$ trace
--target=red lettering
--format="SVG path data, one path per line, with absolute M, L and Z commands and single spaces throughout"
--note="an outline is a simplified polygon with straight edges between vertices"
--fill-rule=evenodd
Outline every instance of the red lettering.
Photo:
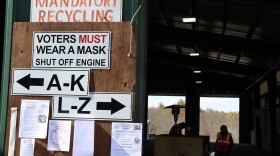
M 115 8 L 116 4 L 116 0 L 114 0 L 114 5 L 113 5 Z
M 58 7 L 57 1 L 55 0 L 51 0 L 50 7 L 54 7 Z M 53 6 L 53 5 L 54 5 L 55 6 Z
M 96 17 L 96 22 L 102 22 L 105 20 L 103 19 L 107 17 L 104 16 L 104 11 L 103 9 L 100 13 L 100 10 L 96 10 L 96 15 L 95 13 Z
M 86 41 L 86 35 L 79 35 L 79 43 L 85 43 Z
M 106 42 L 105 41 L 105 37 L 108 35 L 101 35 L 102 39 L 102 43 Z
M 76 3 L 74 3 L 74 0 L 72 0 L 71 6 L 73 7 L 77 7 L 79 3 L 79 0 L 76 1 Z
M 104 6 L 110 6 L 110 2 L 109 4 L 110 0 L 104 0 Z
M 95 41 L 94 39 L 95 43 L 100 43 L 100 35 L 95 35 Z M 93 35 L 92 34 L 92 36 L 93 36 Z M 92 39 L 93 39 L 93 38 L 92 37 Z
M 64 13 L 62 12 L 64 11 L 60 10 L 56 13 L 56 19 L 55 17 L 56 21 L 57 22 L 62 22 L 64 21 L 58 19 L 60 18 L 58 17 L 60 13 Z
M 111 15 L 112 16 L 108 16 L 108 14 L 112 14 L 114 12 L 110 9 L 106 11 L 105 16 L 106 19 L 111 22 L 113 21 L 113 16 Z
M 54 12 L 55 14 L 54 10 L 49 10 L 48 13 L 48 18 L 47 22 L 56 22 L 53 20 L 54 16 Z
M 69 1 L 67 0 L 61 0 L 60 3 L 61 1 L 60 6 L 61 7 L 64 5 L 66 7 L 70 6 L 69 5 Z
M 71 9 L 69 14 L 67 10 L 65 12 L 69 23 L 70 21 L 70 20 L 73 10 L 72 11 Z
M 39 10 L 39 22 L 44 22 L 44 20 L 46 13 L 44 10 Z
M 87 4 L 85 0 L 81 0 L 79 7 L 83 7 L 81 6 L 87 7 Z
M 95 7 L 96 6 L 102 6 L 103 0 L 100 0 L 100 3 L 98 5 L 97 1 L 99 0 L 94 0 Z
M 76 19 L 76 15 L 77 13 L 81 13 L 81 10 L 75 10 L 73 14 L 73 18 L 74 22 L 80 22 L 80 20 Z
M 41 0 L 43 1 L 39 0 L 36 0 L 35 6 L 38 7 L 38 4 L 41 8 L 42 7 L 45 5 L 46 8 L 47 6 L 47 0 Z
M 90 21 L 86 19 L 86 10 L 83 10 L 83 22 L 88 22 Z
M 99 42 L 104 43 L 105 41 L 105 37 L 108 35 L 79 35 L 79 43 L 101 43 Z

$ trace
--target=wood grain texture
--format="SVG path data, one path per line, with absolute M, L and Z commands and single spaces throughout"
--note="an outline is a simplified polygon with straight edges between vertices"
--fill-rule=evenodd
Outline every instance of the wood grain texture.
M 201 137 L 184 137 L 164 136 L 156 136 L 155 141 L 155 145 L 154 149 L 155 149 L 154 155 L 157 156 L 203 156 L 203 138 Z
M 5 155 L 7 155 L 8 148 L 10 119 L 10 107 L 18 107 L 17 124 L 16 141 L 15 156 L 19 156 L 20 146 L 20 138 L 18 138 L 20 107 L 21 99 L 36 99 L 41 100 L 45 99 L 50 101 L 52 104 L 52 97 L 44 96 L 15 96 L 11 95 L 12 85 L 12 70 L 15 68 L 26 68 L 31 69 L 32 55 L 32 43 L 33 31 L 111 31 L 112 38 L 111 45 L 111 53 L 110 70 L 90 70 L 90 92 L 135 92 L 136 78 L 136 25 L 131 26 L 129 22 L 93 23 L 43 23 L 15 22 L 13 28 L 12 49 L 10 75 L 10 90 L 8 106 L 5 147 Z M 96 121 L 95 130 L 95 156 L 110 156 L 111 129 L 111 121 Z M 47 139 L 36 139 L 35 150 L 34 156 L 65 156 L 72 155 L 73 127 L 74 122 L 72 121 L 70 152 L 59 152 L 47 151 Z M 131 29 L 133 29 L 132 40 L 132 52 L 129 58 L 128 55 L 130 49 L 130 41 Z M 51 119 L 51 107 L 50 109 L 49 119 Z

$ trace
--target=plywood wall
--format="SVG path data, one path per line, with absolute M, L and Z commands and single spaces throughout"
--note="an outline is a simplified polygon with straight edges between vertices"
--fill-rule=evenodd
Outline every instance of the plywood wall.
M 13 30 L 12 48 L 11 72 L 12 73 L 13 68 L 26 68 L 31 69 L 32 53 L 32 41 L 33 31 L 107 31 L 111 31 L 112 35 L 111 50 L 111 68 L 108 70 L 91 70 L 90 75 L 90 92 L 135 92 L 136 78 L 136 26 L 131 27 L 130 22 L 100 23 L 33 23 L 26 22 L 22 23 L 14 23 Z M 112 121 L 96 121 L 95 130 L 95 148 L 94 146 L 95 156 L 110 156 L 111 126 Z M 46 99 L 52 101 L 52 96 L 34 96 L 30 95 L 26 96 L 14 96 L 9 93 L 8 114 L 7 119 L 5 155 L 7 155 L 8 148 L 11 107 L 17 107 L 18 111 L 17 120 L 15 155 L 18 156 L 20 149 L 20 138 L 18 138 L 20 107 L 21 99 L 40 99 L 38 100 Z M 73 129 L 74 119 L 72 122 L 70 152 L 55 152 L 47 150 L 47 139 L 36 139 L 35 150 L 34 156 L 65 156 L 71 155 L 72 151 L 73 132 L 74 128 Z M 130 50 L 130 46 L 131 28 L 133 28 L 132 41 L 132 53 L 129 57 L 127 56 Z M 12 88 L 11 80 L 12 75 L 10 75 L 10 93 Z M 49 119 L 51 119 L 51 107 L 50 109 Z
M 204 147 L 203 138 L 204 137 L 184 137 L 166 136 L 156 136 L 155 141 L 155 150 L 154 155 L 157 156 L 203 156 Z

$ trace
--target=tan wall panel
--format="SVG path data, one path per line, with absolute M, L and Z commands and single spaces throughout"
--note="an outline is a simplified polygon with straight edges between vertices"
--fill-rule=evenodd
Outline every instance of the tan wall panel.
M 280 71 L 277 71 L 276 73 L 276 77 L 277 85 L 280 85 Z
M 13 29 L 13 38 L 11 64 L 10 87 L 10 94 L 12 88 L 12 68 L 31 68 L 32 54 L 32 41 L 33 31 L 111 31 L 112 35 L 111 50 L 111 66 L 109 70 L 91 70 L 90 79 L 90 92 L 135 92 L 136 76 L 136 26 L 133 26 L 132 47 L 132 53 L 130 57 L 127 56 L 130 49 L 130 44 L 131 26 L 129 22 L 97 23 L 33 23 L 26 22 L 22 23 L 15 23 Z M 111 121 L 96 121 L 95 132 L 95 156 L 103 156 L 110 155 L 111 127 Z M 46 99 L 51 101 L 53 97 L 29 96 L 13 96 L 9 94 L 9 99 L 6 132 L 6 144 L 5 155 L 7 155 L 9 135 L 10 117 L 10 107 L 18 107 L 15 156 L 18 156 L 20 148 L 20 140 L 18 137 L 20 110 L 20 103 L 21 99 Z M 72 155 L 73 127 L 74 122 L 72 122 L 70 152 L 55 152 L 47 151 L 47 139 L 36 139 L 35 150 L 34 156 L 60 156 Z M 51 120 L 51 112 L 49 118 Z
M 263 95 L 268 92 L 268 84 L 266 80 L 260 84 L 260 95 Z

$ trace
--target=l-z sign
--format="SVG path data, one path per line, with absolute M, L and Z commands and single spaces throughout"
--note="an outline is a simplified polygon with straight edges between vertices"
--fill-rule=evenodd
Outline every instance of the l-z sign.
M 33 52 L 32 63 L 32 67 L 35 68 L 79 68 L 102 69 L 110 69 L 110 60 L 111 38 L 111 32 L 63 32 L 33 32 L 33 47 L 32 54 Z
M 59 95 L 74 95 L 83 96 L 88 95 L 89 88 L 88 83 L 89 85 L 89 70 L 48 70 L 30 69 L 14 68 L 13 71 L 12 94 L 13 95 L 38 95 L 42 96 Z
M 80 118 L 100 120 L 122 120 L 131 121 L 132 111 L 132 93 L 105 93 L 107 92 L 98 93 L 94 92 L 89 94 L 89 96 L 80 96 L 82 97 L 75 96 L 71 96 L 59 97 L 57 96 L 53 97 L 53 115 L 52 113 L 53 118 L 66 118 L 75 119 Z

